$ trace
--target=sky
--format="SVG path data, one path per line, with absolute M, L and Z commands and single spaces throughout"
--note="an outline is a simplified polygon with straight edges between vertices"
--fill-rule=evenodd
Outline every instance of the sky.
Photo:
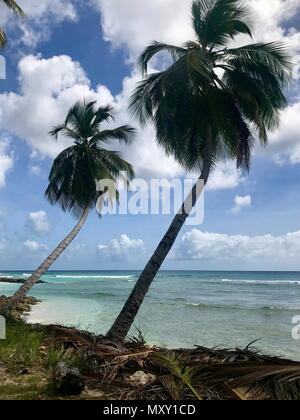
M 60 208 L 51 206 L 44 198 L 48 175 L 53 159 L 70 141 L 61 137 L 57 143 L 47 134 L 52 127 L 63 122 L 69 107 L 79 99 L 94 98 L 99 105 L 113 104 L 117 115 L 111 127 L 129 123 L 137 128 L 136 140 L 129 146 L 114 145 L 134 167 L 138 178 L 146 179 L 177 178 L 183 179 L 186 175 L 183 168 L 156 145 L 154 128 L 150 126 L 141 128 L 127 110 L 128 99 L 141 77 L 136 68 L 136 60 L 143 48 L 154 39 L 178 45 L 194 37 L 191 29 L 190 0 L 18 0 L 27 15 L 27 20 L 19 21 L 4 8 L 0 8 L 0 26 L 5 26 L 9 41 L 7 49 L 0 51 L 6 62 L 6 80 L 0 80 L 0 270 L 34 270 L 76 223 L 71 215 L 63 213 Z M 205 193 L 204 203 L 205 215 L 201 225 L 185 225 L 164 265 L 163 269 L 198 270 L 300 270 L 300 93 L 300 0 L 249 0 L 255 12 L 254 27 L 254 42 L 280 41 L 286 43 L 295 64 L 293 81 L 287 93 L 290 104 L 282 114 L 280 130 L 269 135 L 269 145 L 267 149 L 256 146 L 249 175 L 238 172 L 232 162 L 220 163 L 212 175 Z M 101 218 L 93 211 L 80 234 L 52 268 L 59 270 L 141 270 L 170 224 L 173 215 L 105 215 Z M 242 38 L 236 42 L 246 44 L 250 40 Z M 160 62 L 152 64 L 159 69 Z

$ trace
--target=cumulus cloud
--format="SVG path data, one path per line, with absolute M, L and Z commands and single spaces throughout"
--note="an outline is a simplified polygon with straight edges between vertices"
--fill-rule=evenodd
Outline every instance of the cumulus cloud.
M 269 145 L 267 150 L 260 150 L 259 153 L 264 156 L 271 152 L 274 160 L 281 164 L 288 162 L 292 164 L 300 163 L 300 126 L 297 121 L 300 121 L 300 101 L 289 106 L 282 112 L 281 119 L 281 125 L 279 130 L 271 134 Z
M 137 176 L 144 177 L 178 177 L 184 174 L 183 168 L 177 163 L 173 157 L 167 156 L 163 149 L 158 147 L 156 143 L 156 134 L 153 126 L 149 125 L 145 128 L 141 128 L 136 120 L 128 113 L 128 105 L 129 99 L 136 85 L 140 79 L 140 77 L 135 71 L 130 77 L 126 77 L 123 82 L 123 88 L 121 94 L 117 95 L 115 99 L 115 103 L 118 114 L 118 123 L 127 124 L 128 122 L 137 128 L 137 135 L 134 143 L 130 146 L 125 146 L 121 149 L 126 159 L 133 163 Z
M 212 260 L 225 263 L 228 262 L 241 263 L 249 261 L 259 261 L 265 263 L 271 261 L 281 262 L 287 264 L 293 261 L 298 261 L 300 250 L 300 231 L 285 234 L 280 236 L 266 235 L 255 236 L 239 235 L 232 235 L 204 232 L 198 229 L 194 229 L 184 235 L 174 251 L 173 258 L 183 260 L 192 260 L 207 261 Z
M 298 0 L 250 0 L 249 2 L 255 12 L 255 16 L 256 20 L 255 24 L 256 30 L 254 35 L 257 40 L 264 42 L 271 42 L 275 40 L 283 42 L 291 52 L 296 66 L 295 71 L 295 77 L 299 77 L 300 59 L 300 33 L 293 23 L 293 18 L 296 21 L 298 13 L 300 12 L 300 4 Z
M 46 212 L 41 210 L 42 211 L 32 212 L 30 213 L 28 219 L 29 219 L 29 223 L 32 228 L 36 233 L 40 234 L 44 234 L 50 231 L 51 227 L 50 223 L 47 216 Z
M 115 258 L 121 260 L 131 260 L 139 258 L 144 252 L 145 248 L 144 243 L 142 239 L 130 239 L 127 234 L 123 234 L 118 238 L 112 239 L 108 245 L 98 245 L 98 249 L 100 253 L 111 258 Z
M 4 138 L 5 139 L 0 139 L 0 188 L 5 186 L 6 184 L 6 176 L 9 170 L 11 170 L 13 166 L 14 162 L 13 156 L 13 152 L 11 151 L 10 142 L 9 140 Z
M 124 48 L 128 51 L 128 55 L 133 63 L 136 58 L 137 54 L 150 42 L 155 39 L 165 42 L 181 43 L 192 37 L 192 32 L 190 22 L 190 11 L 187 2 L 180 0 L 145 0 L 142 2 L 139 0 L 127 0 L 126 2 L 122 0 L 91 0 L 101 13 L 101 18 L 102 28 L 105 40 L 111 43 L 114 48 Z
M 126 48 L 130 59 L 134 61 L 137 55 L 147 44 L 155 39 L 163 42 L 180 44 L 194 37 L 191 27 L 190 8 L 191 1 L 173 0 L 131 0 L 124 1 L 120 0 L 90 0 L 101 12 L 101 22 L 105 39 L 116 48 Z M 299 0 L 250 0 L 249 2 L 255 13 L 254 26 L 254 36 L 256 40 L 266 42 L 278 40 L 286 43 L 294 54 L 296 63 L 300 63 L 300 33 L 291 22 L 300 9 Z
M 211 191 L 226 189 L 234 189 L 243 182 L 244 182 L 244 178 L 239 170 L 237 170 L 235 162 L 231 161 L 219 164 L 211 175 L 207 185 L 206 190 Z
M 28 249 L 32 251 L 47 250 L 48 248 L 45 244 L 41 244 L 35 241 L 29 240 L 28 240 L 24 242 L 24 246 Z
M 30 175 L 31 174 L 37 176 L 42 176 L 43 172 L 43 170 L 41 166 L 37 165 L 31 165 L 29 168 Z
M 75 62 L 68 56 L 55 56 L 49 59 L 44 59 L 39 56 L 29 55 L 20 60 L 19 67 L 20 93 L 7 92 L 0 95 L 0 127 L 13 133 L 21 139 L 25 140 L 32 150 L 32 157 L 40 156 L 54 158 L 64 148 L 71 144 L 69 139 L 61 138 L 58 142 L 47 134 L 52 127 L 64 121 L 67 111 L 77 100 L 85 98 L 95 98 L 101 106 L 113 102 L 113 98 L 109 91 L 106 87 L 99 85 L 95 91 L 90 88 L 90 83 L 79 63 Z
M 60 138 L 58 142 L 47 134 L 52 127 L 64 121 L 67 111 L 77 100 L 85 98 L 95 98 L 98 104 L 102 106 L 110 104 L 115 105 L 118 114 L 114 125 L 131 124 L 138 127 L 137 123 L 128 113 L 128 99 L 139 77 L 135 75 L 124 80 L 122 93 L 114 97 L 106 86 L 100 85 L 94 90 L 90 86 L 90 82 L 80 64 L 74 61 L 68 56 L 56 56 L 49 59 L 44 59 L 40 56 L 28 55 L 19 62 L 20 82 L 20 93 L 11 92 L 0 94 L 0 127 L 13 133 L 21 139 L 26 141 L 32 151 L 32 158 L 47 157 L 54 158 L 62 149 L 69 146 L 72 142 L 67 138 Z M 182 175 L 184 171 L 171 157 L 167 157 L 163 150 L 158 148 L 155 141 L 155 131 L 153 127 L 149 126 L 144 129 L 138 128 L 138 134 L 134 143 L 130 146 L 119 147 L 128 161 L 134 165 L 137 175 L 159 177 L 170 176 L 174 177 Z M 37 162 L 33 162 L 32 166 L 37 166 Z
M 101 12 L 101 19 L 104 38 L 115 48 L 125 48 L 131 63 L 135 63 L 138 55 L 145 46 L 155 39 L 166 43 L 180 44 L 189 39 L 193 39 L 191 24 L 189 3 L 181 0 L 146 0 L 142 2 L 138 0 L 113 0 L 90 0 Z M 255 14 L 253 20 L 255 42 L 271 42 L 275 40 L 285 43 L 292 56 L 295 63 L 295 79 L 300 77 L 300 31 L 294 24 L 300 11 L 300 2 L 296 0 L 250 0 L 249 4 L 253 9 Z M 298 163 L 300 159 L 299 130 L 295 124 L 289 123 L 300 119 L 300 101 L 296 99 L 297 103 L 289 107 L 282 115 L 282 127 L 280 131 L 270 135 L 270 146 L 267 151 L 268 155 L 280 163 L 283 159 L 292 163 Z M 233 174 L 227 181 L 229 188 L 239 183 L 237 175 Z M 212 190 L 220 182 L 225 182 L 216 174 L 211 182 Z M 238 39 L 237 44 L 244 44 L 250 42 L 249 38 L 242 36 Z M 261 149 L 257 149 L 258 154 L 264 153 Z
M 236 195 L 234 201 L 234 205 L 231 209 L 230 211 L 232 214 L 236 214 L 240 213 L 243 209 L 248 208 L 251 206 L 252 199 L 250 195 L 242 196 Z
M 16 42 L 31 47 L 36 47 L 39 42 L 48 39 L 53 29 L 54 25 L 67 20 L 75 21 L 77 18 L 77 14 L 75 6 L 76 0 L 45 0 L 41 1 L 33 0 L 19 0 L 18 3 L 26 13 L 27 19 L 22 21 L 18 19 L 6 8 L 2 5 L 0 5 L 0 26 L 19 28 L 21 33 Z

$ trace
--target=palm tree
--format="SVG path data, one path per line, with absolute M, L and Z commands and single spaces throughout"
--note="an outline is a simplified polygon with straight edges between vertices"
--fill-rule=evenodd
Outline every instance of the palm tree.
M 23 11 L 17 3 L 13 0 L 0 0 L 0 1 L 3 5 L 7 7 L 18 16 L 22 18 L 26 17 Z M 4 47 L 5 46 L 7 42 L 7 38 L 5 33 L 3 29 L 1 27 L 0 30 L 0 47 Z
M 131 99 L 130 108 L 144 125 L 148 120 L 155 125 L 158 145 L 163 147 L 169 155 L 173 155 L 187 170 L 200 173 L 200 177 L 187 200 L 183 205 L 143 271 L 125 305 L 106 337 L 110 340 L 124 341 L 153 280 L 172 247 L 201 191 L 201 183 L 205 185 L 213 169 L 219 160 L 225 158 L 236 159 L 237 167 L 248 171 L 250 167 L 251 153 L 256 137 L 263 145 L 267 145 L 268 131 L 278 127 L 280 119 L 280 111 L 286 107 L 287 103 L 283 90 L 291 75 L 292 66 L 284 46 L 278 43 L 254 43 L 238 48 L 231 48 L 227 45 L 237 35 L 242 34 L 251 36 L 251 13 L 243 2 L 236 0 L 193 0 L 192 5 L 192 14 L 195 39 L 186 43 L 181 47 L 154 42 L 144 50 L 139 59 L 139 65 L 145 78 L 137 87 Z M 159 53 L 168 53 L 172 63 L 164 70 L 147 75 L 149 61 Z
M 3 311 L 9 313 L 17 303 L 23 299 L 40 278 L 58 258 L 79 233 L 85 222 L 90 211 L 108 196 L 112 199 L 118 196 L 116 185 L 117 181 L 122 179 L 127 183 L 134 178 L 134 172 L 132 167 L 129 163 L 122 159 L 118 152 L 107 150 L 102 146 L 114 140 L 129 143 L 133 136 L 135 131 L 132 127 L 126 125 L 113 129 L 101 129 L 101 124 L 113 118 L 111 113 L 112 109 L 110 106 L 97 108 L 95 102 L 88 102 L 83 101 L 75 104 L 69 111 L 64 124 L 58 126 L 49 133 L 56 137 L 60 133 L 72 139 L 74 144 L 61 152 L 54 161 L 49 177 L 49 184 L 45 195 L 51 204 L 58 204 L 63 211 L 71 213 L 79 220 L 75 227 L 32 275 L 25 282 L 9 301 L 8 305 Z

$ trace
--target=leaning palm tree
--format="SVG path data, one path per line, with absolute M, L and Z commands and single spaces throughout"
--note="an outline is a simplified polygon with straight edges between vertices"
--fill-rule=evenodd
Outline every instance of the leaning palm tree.
M 201 193 L 201 184 L 205 185 L 219 159 L 228 158 L 236 160 L 237 167 L 248 171 L 250 167 L 251 153 L 256 137 L 263 145 L 267 145 L 268 131 L 278 127 L 280 119 L 280 111 L 286 107 L 287 103 L 283 90 L 291 75 L 292 66 L 284 46 L 278 43 L 254 43 L 238 48 L 229 48 L 229 42 L 240 34 L 251 36 L 251 12 L 240 0 L 195 0 L 192 4 L 192 14 L 195 39 L 180 47 L 154 42 L 140 55 L 139 65 L 145 78 L 137 87 L 131 99 L 130 108 L 144 125 L 148 120 L 155 125 L 158 145 L 163 147 L 168 154 L 174 156 L 186 169 L 200 174 L 199 180 L 180 210 L 140 276 L 126 303 L 106 337 L 110 340 L 124 340 L 132 324 L 152 282 L 172 247 L 180 231 Z M 147 74 L 149 61 L 159 53 L 166 53 L 170 55 L 171 64 L 161 71 Z
M 132 139 L 135 130 L 131 127 L 126 125 L 113 129 L 101 129 L 101 124 L 112 118 L 110 106 L 97 108 L 95 102 L 84 102 L 76 103 L 69 111 L 64 124 L 58 126 L 49 133 L 56 137 L 60 133 L 72 139 L 75 144 L 61 152 L 54 161 L 49 178 L 49 185 L 45 193 L 46 197 L 53 205 L 58 204 L 63 211 L 71 213 L 78 219 L 78 223 L 70 233 L 58 246 L 41 265 L 26 281 L 8 302 L 4 312 L 8 313 L 17 303 L 23 299 L 40 278 L 58 258 L 79 233 L 92 209 L 101 205 L 104 199 L 111 199 L 118 198 L 118 193 L 116 187 L 117 182 L 122 180 L 127 183 L 134 177 L 134 172 L 132 167 L 129 163 L 122 159 L 118 152 L 107 150 L 102 146 L 114 140 L 127 143 Z
M 22 18 L 26 17 L 23 11 L 17 3 L 13 0 L 0 0 L 0 4 L 2 3 L 3 5 L 7 7 L 14 13 L 18 16 Z M 0 30 L 0 47 L 4 47 L 5 46 L 7 42 L 7 38 L 5 33 L 3 29 L 1 27 Z

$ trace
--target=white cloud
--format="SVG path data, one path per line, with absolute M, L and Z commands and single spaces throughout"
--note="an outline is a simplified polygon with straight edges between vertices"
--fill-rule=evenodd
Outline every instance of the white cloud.
M 101 12 L 102 26 L 105 39 L 115 48 L 126 48 L 130 62 L 135 63 L 138 54 L 154 39 L 159 41 L 180 44 L 189 39 L 194 39 L 191 27 L 190 8 L 191 1 L 173 0 L 129 0 L 125 2 L 121 0 L 91 0 Z M 250 0 L 249 2 L 255 13 L 253 20 L 254 28 L 254 42 L 270 42 L 276 40 L 285 43 L 292 56 L 295 63 L 295 77 L 300 77 L 300 32 L 293 23 L 298 17 L 300 10 L 300 0 Z M 283 157 L 294 164 L 300 162 L 299 129 L 296 123 L 300 117 L 300 100 L 296 104 L 289 107 L 282 115 L 282 125 L 280 130 L 270 136 L 270 145 L 267 151 L 268 155 L 281 162 Z M 214 190 L 219 186 L 233 189 L 239 182 L 237 175 L 232 173 L 227 180 L 222 179 L 222 170 L 214 174 L 210 184 Z M 237 44 L 243 44 L 251 42 L 249 38 L 242 36 L 238 39 Z M 150 138 L 147 132 L 145 138 Z M 258 154 L 264 153 L 259 149 Z
M 197 229 L 194 229 L 184 235 L 174 251 L 173 258 L 183 260 L 215 260 L 216 262 L 231 262 L 232 267 L 235 264 L 250 261 L 258 261 L 265 263 L 274 261 L 284 263 L 295 262 L 299 260 L 300 246 L 300 231 L 285 234 L 280 236 L 266 235 L 256 236 L 236 235 L 232 235 L 204 232 Z
M 75 21 L 77 18 L 77 13 L 75 7 L 75 0 L 45 0 L 41 1 L 35 0 L 18 0 L 18 3 L 26 14 L 26 20 L 17 19 L 8 9 L 1 5 L 0 8 L 0 25 L 5 26 L 18 27 L 21 31 L 21 35 L 16 42 L 31 47 L 36 47 L 39 42 L 48 39 L 53 29 L 54 25 L 66 20 Z
M 137 135 L 135 140 L 132 145 L 128 146 L 127 145 L 121 148 L 124 156 L 128 161 L 133 163 L 137 176 L 142 177 L 178 177 L 184 174 L 183 168 L 177 163 L 173 157 L 167 156 L 163 149 L 158 147 L 156 143 L 156 134 L 153 126 L 149 125 L 145 128 L 141 128 L 136 120 L 128 113 L 128 105 L 129 99 L 136 85 L 140 78 L 135 72 L 131 77 L 126 77 L 123 82 L 123 88 L 122 93 L 116 96 L 115 100 L 116 108 L 118 111 L 118 122 L 124 124 L 130 124 L 137 128 Z
M 126 47 L 130 60 L 134 60 L 140 51 L 153 40 L 178 44 L 194 38 L 191 26 L 190 7 L 191 1 L 173 0 L 131 0 L 113 0 L 91 0 L 101 12 L 102 27 L 105 39 L 111 43 L 114 48 Z M 290 22 L 300 9 L 300 4 L 298 0 L 250 0 L 250 5 L 255 13 L 254 38 L 259 41 L 267 42 L 277 40 L 287 43 L 294 54 L 296 62 L 300 63 L 300 32 L 296 30 Z
M 130 239 L 126 234 L 122 234 L 119 238 L 112 239 L 108 245 L 98 245 L 98 249 L 100 253 L 111 258 L 114 258 L 122 260 L 129 260 L 138 259 L 144 253 L 145 249 L 143 240 L 139 239 Z
M 235 162 L 231 161 L 219 164 L 211 175 L 207 185 L 206 190 L 211 191 L 226 189 L 233 189 L 240 185 L 244 180 L 240 171 L 237 170 Z
M 29 222 L 34 231 L 39 234 L 43 234 L 49 232 L 51 228 L 50 222 L 48 220 L 47 215 L 45 211 L 38 211 L 36 212 L 31 212 L 29 215 Z
M 63 122 L 69 108 L 79 99 L 92 97 L 98 100 L 99 105 L 106 105 L 113 102 L 113 98 L 109 91 L 106 87 L 99 85 L 95 91 L 90 88 L 90 83 L 79 63 L 75 62 L 68 56 L 55 56 L 49 59 L 44 59 L 39 56 L 30 55 L 23 58 L 19 64 L 20 94 L 9 92 L 0 95 L 0 125 L 2 129 L 12 132 L 21 139 L 25 140 L 32 149 L 33 157 L 45 156 L 53 158 L 64 148 L 70 145 L 70 139 L 62 138 L 57 141 L 48 135 L 49 130 L 54 126 Z
M 11 170 L 13 166 L 14 162 L 13 156 L 13 152 L 11 151 L 10 144 L 9 140 L 4 138 L 5 139 L 0 139 L 0 188 L 5 186 L 6 184 L 6 176 L 9 170 Z
M 29 168 L 30 173 L 33 175 L 37 176 L 41 176 L 43 174 L 43 170 L 41 166 L 37 165 L 31 165 Z
M 41 244 L 35 241 L 28 240 L 24 242 L 24 246 L 28 249 L 32 251 L 47 250 L 48 248 L 45 244 Z
M 188 6 L 189 2 L 178 0 L 146 0 L 142 1 L 138 0 L 91 0 L 101 12 L 102 27 L 105 40 L 109 41 L 114 48 L 126 47 L 130 58 L 133 62 L 137 55 L 147 44 L 155 39 L 166 42 L 181 43 L 192 37 L 190 21 L 190 11 Z
M 255 34 L 255 38 L 263 42 L 271 42 L 275 40 L 285 43 L 293 55 L 294 61 L 296 65 L 295 76 L 299 77 L 300 59 L 300 34 L 299 30 L 295 28 L 291 22 L 293 18 L 297 19 L 297 15 L 300 11 L 300 4 L 298 0 L 250 0 L 250 5 L 255 9 L 255 25 L 256 29 Z
M 0 125 L 2 129 L 13 133 L 27 142 L 31 149 L 33 159 L 45 156 L 53 158 L 64 148 L 71 144 L 70 139 L 60 138 L 58 142 L 47 134 L 52 127 L 64 121 L 68 109 L 76 100 L 84 98 L 95 98 L 99 105 L 114 104 L 118 112 L 118 115 L 114 125 L 125 124 L 129 123 L 137 127 L 138 125 L 128 113 L 128 99 L 138 79 L 136 75 L 125 79 L 122 93 L 114 98 L 109 90 L 101 84 L 94 90 L 90 88 L 90 82 L 80 65 L 67 56 L 57 56 L 47 59 L 37 56 L 30 55 L 23 58 L 19 64 L 20 78 L 20 93 L 5 93 L 0 95 Z M 153 127 L 149 126 L 144 129 L 139 128 L 137 137 L 131 146 L 118 147 L 123 153 L 125 158 L 134 165 L 136 172 L 138 176 L 171 177 L 182 175 L 184 171 L 174 159 L 166 156 L 165 152 L 157 147 L 155 140 L 155 131 Z M 39 165 L 33 161 L 32 166 Z
M 300 102 L 296 102 L 283 111 L 281 117 L 281 125 L 279 130 L 271 134 L 268 148 L 264 151 L 263 149 L 257 150 L 258 154 L 265 156 L 267 154 L 271 153 L 273 159 L 279 163 L 283 163 L 288 162 L 292 164 L 300 163 L 300 126 L 297 121 L 300 121 Z
M 250 195 L 242 196 L 236 195 L 234 201 L 234 205 L 230 211 L 231 213 L 236 214 L 240 213 L 244 208 L 249 208 L 251 205 L 252 199 Z

